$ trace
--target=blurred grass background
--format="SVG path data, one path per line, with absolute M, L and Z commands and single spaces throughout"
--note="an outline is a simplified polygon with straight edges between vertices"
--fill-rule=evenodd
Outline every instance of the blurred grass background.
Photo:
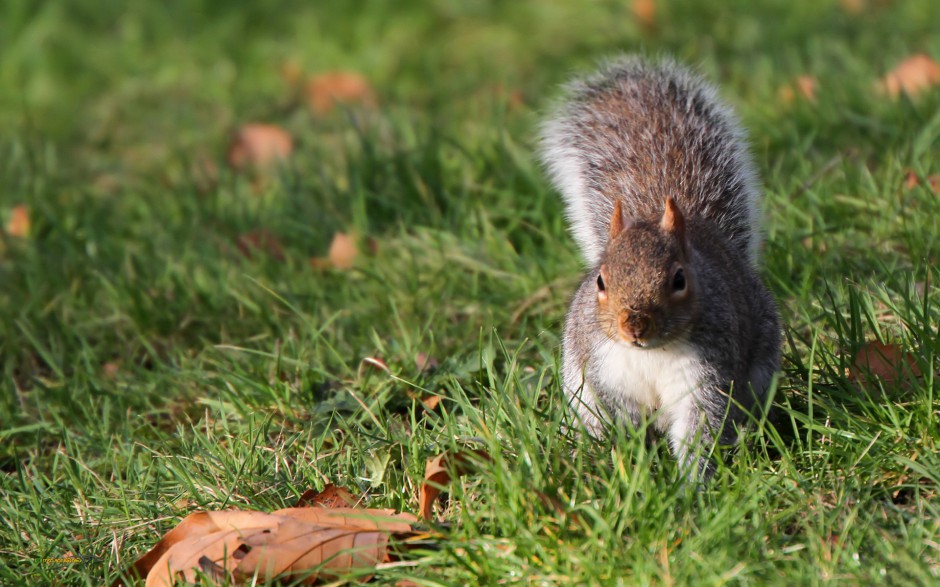
M 655 1 L 648 19 L 637 2 L 431 1 L 289 2 L 4 0 L 0 7 L 0 219 L 6 224 L 19 204 L 29 208 L 29 234 L 0 239 L 0 583 L 91 584 L 107 583 L 192 508 L 289 506 L 303 490 L 333 481 L 370 493 L 369 505 L 413 511 L 425 459 L 465 438 L 479 438 L 495 458 L 490 468 L 456 486 L 443 514 L 454 525 L 439 549 L 417 558 L 415 566 L 382 571 L 380 583 L 408 578 L 428 585 L 501 582 L 644 584 L 654 583 L 929 584 L 938 578 L 938 402 L 934 388 L 937 343 L 935 215 L 940 90 L 892 100 L 876 90 L 876 82 L 910 54 L 940 57 L 940 5 L 932 0 Z M 533 159 L 535 127 L 564 81 L 608 55 L 637 51 L 671 54 L 712 78 L 745 120 L 767 192 L 766 277 L 781 303 L 788 341 L 781 391 L 796 439 L 763 438 L 699 496 L 683 495 L 667 450 L 620 436 L 594 443 L 560 433 L 563 402 L 555 375 L 561 319 L 582 267 L 563 224 L 560 204 Z M 230 168 L 225 154 L 236 128 L 258 122 L 278 125 L 293 137 L 295 149 L 283 168 L 259 177 Z M 899 344 L 913 356 L 923 377 L 860 390 L 844 375 L 857 349 L 872 338 Z M 305 80 L 330 71 L 354 72 L 370 82 L 378 106 L 313 112 L 306 103 Z M 372 238 L 377 246 L 349 271 L 314 269 L 308 260 L 324 256 L 337 230 Z M 238 252 L 239 238 L 259 230 L 273 236 L 284 255 Z M 553 494 L 594 526 L 576 529 L 540 504 L 538 493 Z M 41 561 L 70 551 L 99 557 L 85 566 L 55 566 Z M 416 391 L 443 395 L 442 408 L 428 412 L 412 396 Z M 815 99 L 792 95 L 799 75 L 815 78 Z M 381 356 L 396 377 L 360 368 L 366 356 Z M 417 367 L 419 352 L 440 363 L 431 371 Z

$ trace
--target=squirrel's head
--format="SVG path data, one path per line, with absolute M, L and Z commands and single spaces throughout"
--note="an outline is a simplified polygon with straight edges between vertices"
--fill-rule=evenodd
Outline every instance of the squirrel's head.
M 620 200 L 616 201 L 610 224 L 610 238 L 596 277 L 597 298 L 601 323 L 609 335 L 637 347 L 654 348 L 662 346 L 687 332 L 696 313 L 695 276 L 689 262 L 689 250 L 683 214 L 672 198 L 667 198 L 662 216 L 658 221 L 640 222 L 624 218 Z

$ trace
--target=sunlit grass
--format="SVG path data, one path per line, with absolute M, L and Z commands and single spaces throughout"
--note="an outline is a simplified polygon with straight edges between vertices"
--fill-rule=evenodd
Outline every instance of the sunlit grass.
M 216 2 L 103 4 L 6 0 L 0 11 L 0 220 L 18 203 L 30 209 L 30 235 L 0 239 L 0 584 L 107 584 L 187 513 L 198 508 L 277 508 L 292 504 L 304 490 L 333 482 L 368 494 L 367 505 L 413 511 L 426 458 L 471 441 L 493 457 L 456 485 L 439 511 L 448 525 L 438 547 L 376 577 L 383 583 L 408 578 L 431 585 L 518 582 L 601 584 L 931 584 L 940 575 L 940 405 L 934 382 L 938 349 L 936 187 L 940 91 L 894 101 L 875 92 L 874 82 L 910 53 L 940 54 L 940 5 L 930 1 L 862 2 L 863 12 L 851 15 L 836 2 L 660 2 L 653 30 L 635 24 L 627 2 L 381 2 L 234 6 Z M 667 449 L 616 431 L 605 441 L 585 440 L 562 430 L 566 415 L 557 377 L 560 324 L 582 268 L 554 195 L 532 157 L 536 122 L 566 78 L 608 54 L 639 50 L 667 52 L 701 67 L 738 109 L 747 125 L 766 189 L 765 277 L 780 302 L 788 340 L 778 394 L 783 421 L 722 467 L 708 490 L 686 492 Z M 355 70 L 371 80 L 380 99 L 377 111 L 312 116 L 285 71 Z M 224 149 L 238 124 L 257 121 L 280 125 L 294 136 L 296 149 L 285 167 L 259 183 L 228 168 Z M 860 346 L 872 339 L 899 344 L 914 357 L 921 378 L 861 388 L 845 374 Z M 348 271 L 314 269 L 308 259 L 325 255 L 334 231 L 354 232 L 377 243 Z M 285 258 L 238 252 L 238 236 L 261 228 L 277 236 Z M 802 74 L 817 78 L 816 100 L 786 100 L 779 90 Z M 43 563 L 70 552 L 97 557 L 83 566 Z M 428 412 L 414 392 L 442 394 L 441 406 Z M 360 364 L 363 357 L 381 357 L 392 375 Z M 437 359 L 435 369 L 419 369 L 418 353 Z

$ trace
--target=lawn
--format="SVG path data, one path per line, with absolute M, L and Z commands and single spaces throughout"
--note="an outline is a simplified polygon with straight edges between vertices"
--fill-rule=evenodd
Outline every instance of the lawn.
M 397 566 L 377 570 L 378 583 L 460 584 L 935 584 L 940 581 L 940 403 L 934 379 L 939 350 L 940 87 L 892 99 L 877 82 L 911 54 L 940 59 L 940 4 L 933 0 L 657 0 L 652 16 L 624 1 L 449 0 L 288 2 L 4 0 L 0 5 L 0 287 L 0 584 L 108 584 L 191 511 L 234 507 L 269 511 L 292 505 L 305 490 L 335 483 L 363 496 L 363 505 L 415 512 L 426 459 L 469 444 L 490 454 L 440 502 L 434 539 Z M 559 381 L 560 324 L 583 267 L 563 221 L 561 204 L 535 160 L 536 126 L 566 79 L 612 53 L 642 51 L 675 55 L 715 81 L 746 123 L 764 186 L 767 234 L 762 273 L 780 304 L 786 340 L 777 397 L 784 423 L 755 436 L 703 491 L 687 492 L 667 448 L 616 432 L 603 441 L 565 432 L 566 408 Z M 234 131 L 248 123 L 274 124 L 290 134 L 294 148 L 283 165 L 260 171 L 232 168 L 226 156 Z M 311 110 L 306 80 L 336 70 L 367 79 L 374 103 Z M 856 352 L 874 340 L 895 346 L 914 367 L 901 377 L 848 377 Z M 335 233 L 353 234 L 361 251 L 349 268 L 322 266 Z M 71 553 L 88 557 L 81 565 L 48 561 Z M 433 410 L 419 400 L 440 396 Z

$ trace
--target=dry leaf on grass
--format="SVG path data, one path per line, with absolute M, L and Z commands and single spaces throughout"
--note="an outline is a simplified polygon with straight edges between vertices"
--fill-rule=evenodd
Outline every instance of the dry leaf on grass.
M 306 95 L 309 107 L 316 115 L 325 115 L 332 111 L 336 104 L 354 104 L 373 108 L 376 104 L 375 94 L 368 80 L 358 73 L 338 71 L 324 73 L 311 78 L 306 87 Z
M 940 65 L 925 54 L 917 54 L 907 58 L 899 64 L 881 80 L 881 85 L 890 97 L 897 97 L 903 92 L 912 98 L 933 86 L 940 84 Z
M 250 169 L 258 171 L 267 170 L 284 161 L 288 158 L 293 150 L 293 141 L 290 135 L 278 126 L 266 124 L 246 124 L 237 131 L 230 144 L 227 155 L 228 162 L 235 170 L 246 170 Z
M 656 14 L 656 5 L 655 0 L 632 0 L 631 11 L 637 22 L 645 28 L 650 28 L 655 24 Z
M 940 174 L 933 174 L 922 180 L 913 170 L 907 169 L 904 182 L 904 188 L 908 190 L 912 189 L 925 181 L 927 186 L 935 193 L 940 193 Z
M 310 259 L 311 266 L 318 269 L 333 268 L 341 270 L 346 270 L 352 267 L 359 252 L 355 236 L 341 232 L 335 232 L 326 258 L 316 257 Z
M 866 0 L 840 0 L 839 4 L 845 13 L 852 15 L 856 15 L 862 13 L 867 8 L 867 4 Z
M 117 360 L 105 362 L 102 366 L 102 373 L 105 378 L 109 379 L 113 379 L 117 376 L 120 371 L 121 367 L 121 363 L 120 359 L 115 359 Z
M 920 373 L 913 355 L 895 344 L 886 344 L 871 340 L 860 348 L 847 372 L 848 378 L 866 387 L 874 385 L 879 380 L 885 383 L 892 383 L 900 381 L 906 378 L 919 377 Z
M 415 356 L 415 362 L 417 367 L 420 372 L 433 371 L 439 367 L 439 362 L 434 357 L 422 352 L 418 352 Z
M 220 581 L 245 582 L 256 576 L 268 579 L 285 573 L 310 584 L 318 579 L 333 578 L 356 569 L 369 569 L 389 560 L 388 546 L 390 537 L 407 537 L 415 534 L 412 525 L 418 519 L 408 514 L 395 514 L 392 510 L 378 509 L 304 507 L 282 509 L 271 513 L 231 510 L 216 512 L 197 512 L 189 515 L 133 565 L 137 576 L 146 577 L 147 587 L 170 586 L 179 578 L 193 582 L 199 570 Z
M 353 496 L 353 494 L 344 488 L 331 483 L 326 485 L 322 491 L 318 491 L 313 489 L 308 490 L 301 495 L 295 507 L 320 507 L 329 508 L 354 507 L 359 500 Z
M 791 104 L 798 98 L 811 102 L 815 102 L 816 96 L 817 80 L 812 76 L 807 75 L 797 76 L 793 82 L 780 88 L 778 94 L 781 101 L 786 104 Z
M 8 236 L 19 238 L 25 238 L 29 236 L 30 228 L 30 221 L 29 208 L 25 205 L 18 205 L 11 208 L 9 219 L 6 225 L 6 232 Z
M 491 460 L 487 453 L 481 449 L 468 449 L 455 452 L 446 452 L 427 460 L 424 478 L 419 494 L 419 516 L 430 522 L 433 518 L 433 504 L 437 498 L 454 477 L 462 476 L 470 472 L 481 462 L 487 462 Z
M 413 400 L 418 400 L 424 407 L 427 411 L 434 411 L 440 403 L 442 396 L 438 394 L 429 394 L 419 390 L 409 390 L 407 393 L 408 397 Z

